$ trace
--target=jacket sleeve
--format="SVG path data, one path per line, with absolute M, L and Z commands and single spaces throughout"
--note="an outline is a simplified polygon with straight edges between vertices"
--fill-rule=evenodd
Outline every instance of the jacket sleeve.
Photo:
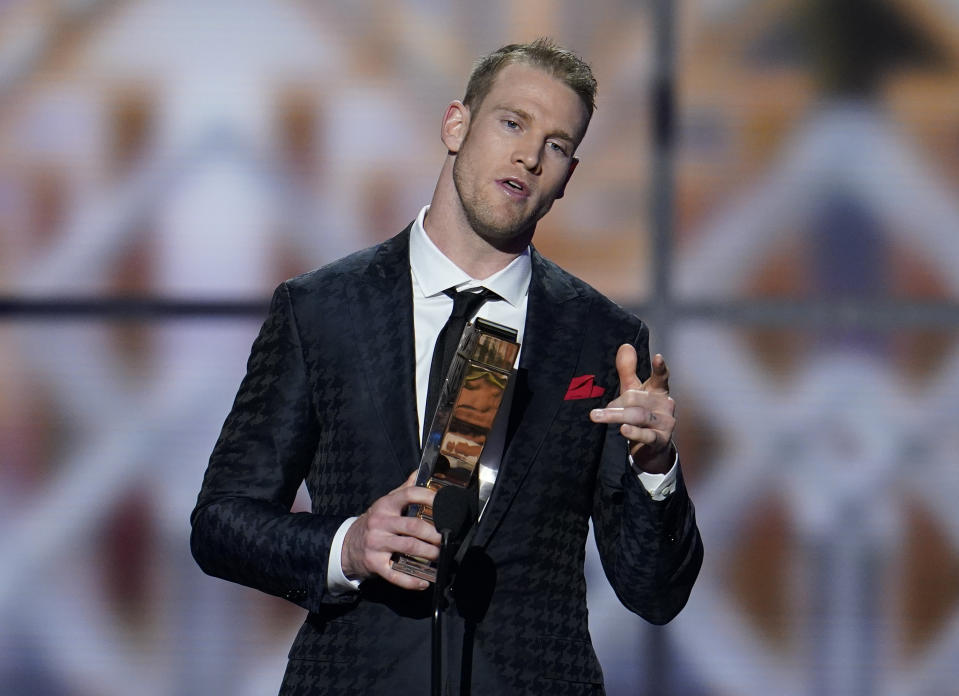
M 245 376 L 211 456 L 192 517 L 191 551 L 205 573 L 285 598 L 309 610 L 316 611 L 322 601 L 349 601 L 344 598 L 329 598 L 325 596 L 326 574 L 331 541 L 342 519 L 303 512 L 291 513 L 292 502 L 315 453 L 319 429 L 301 344 L 288 288 L 283 284 L 275 291 L 268 316 L 252 348 Z
M 628 464 L 626 444 L 616 425 L 610 425 L 607 430 L 593 503 L 594 532 L 604 570 L 618 598 L 627 608 L 654 624 L 667 624 L 685 606 L 703 560 L 703 546 L 695 519 L 695 511 L 679 471 L 676 488 L 664 501 L 654 501 Z M 646 379 L 649 373 L 648 330 L 643 324 L 633 342 L 639 357 L 640 378 Z

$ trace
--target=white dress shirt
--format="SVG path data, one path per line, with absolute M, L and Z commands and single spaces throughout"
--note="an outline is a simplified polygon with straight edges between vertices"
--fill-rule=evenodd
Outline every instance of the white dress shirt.
M 522 350 L 531 274 L 530 252 L 528 248 L 507 266 L 486 279 L 473 279 L 442 253 L 426 234 L 424 223 L 429 207 L 425 205 L 412 225 L 410 236 L 410 265 L 413 302 L 414 339 L 418 425 L 421 437 L 433 351 L 439 333 L 451 314 L 453 301 L 444 291 L 454 287 L 459 291 L 482 287 L 491 290 L 503 299 L 487 302 L 481 306 L 476 316 L 516 329 Z M 350 517 L 340 526 L 332 542 L 327 577 L 327 589 L 334 594 L 355 591 L 360 582 L 346 578 L 341 565 L 342 544 L 347 531 L 357 517 Z M 666 474 L 652 474 L 637 471 L 638 478 L 654 499 L 662 500 L 675 489 L 676 463 Z M 498 460 L 503 455 L 502 448 L 497 451 L 492 440 L 483 451 L 483 461 Z M 519 354 L 515 360 L 518 367 L 520 358 Z

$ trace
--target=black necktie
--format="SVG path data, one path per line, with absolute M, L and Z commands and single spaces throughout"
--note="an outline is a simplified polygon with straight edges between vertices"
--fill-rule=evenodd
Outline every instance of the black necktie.
M 438 335 L 432 357 L 423 427 L 423 445 L 429 431 L 437 406 L 442 386 L 463 332 L 468 321 L 473 318 L 480 308 L 486 301 L 499 298 L 496 294 L 484 288 L 477 292 L 464 291 L 458 293 L 453 287 L 443 292 L 453 299 L 453 307 L 450 317 Z

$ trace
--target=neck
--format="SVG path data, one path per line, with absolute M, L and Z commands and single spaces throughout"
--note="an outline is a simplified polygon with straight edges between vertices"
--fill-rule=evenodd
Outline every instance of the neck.
M 452 173 L 452 156 L 445 163 L 432 198 L 429 211 L 424 222 L 426 234 L 442 253 L 472 278 L 482 280 L 505 268 L 528 247 L 532 237 L 532 232 L 520 239 L 511 240 L 510 244 L 497 246 L 477 233 L 467 220 L 453 182 Z

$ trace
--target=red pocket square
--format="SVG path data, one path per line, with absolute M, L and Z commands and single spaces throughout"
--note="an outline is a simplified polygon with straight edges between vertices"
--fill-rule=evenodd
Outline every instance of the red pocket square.
M 592 398 L 602 396 L 605 392 L 605 388 L 595 384 L 595 375 L 590 374 L 574 377 L 571 381 L 566 394 L 564 400 L 572 400 Z

